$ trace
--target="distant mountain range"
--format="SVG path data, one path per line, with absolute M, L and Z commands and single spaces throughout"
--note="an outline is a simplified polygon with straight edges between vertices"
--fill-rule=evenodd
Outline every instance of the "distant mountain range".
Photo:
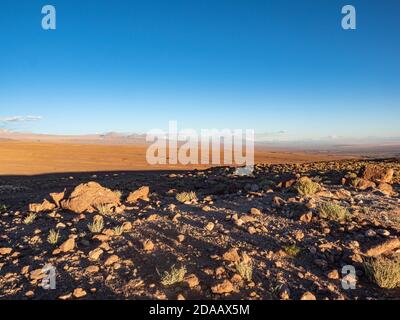
M 392 137 L 386 138 L 372 137 L 356 139 L 352 139 L 339 137 L 328 137 L 320 139 L 313 139 L 294 141 L 269 140 L 262 134 L 256 134 L 255 139 L 256 148 L 272 150 L 284 150 L 324 152 L 364 154 L 373 156 L 382 154 L 390 156 L 400 156 L 400 138 Z M 82 143 L 117 144 L 146 144 L 146 135 L 142 134 L 110 132 L 101 134 L 75 135 L 60 135 L 40 134 L 25 132 L 18 132 L 5 129 L 0 129 L 0 140 L 19 140 L 45 142 L 59 142 Z

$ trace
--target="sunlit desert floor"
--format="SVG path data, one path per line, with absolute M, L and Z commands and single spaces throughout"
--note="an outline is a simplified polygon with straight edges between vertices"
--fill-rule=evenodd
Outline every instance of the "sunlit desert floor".
M 151 170 L 180 169 L 188 170 L 196 168 L 205 168 L 210 165 L 149 165 L 146 160 L 146 153 L 147 147 L 145 144 L 127 145 L 111 145 L 101 144 L 57 142 L 11 141 L 4 141 L 0 143 L 0 175 L 21 175 L 30 175 L 46 173 L 78 172 L 111 171 Z M 256 148 L 255 153 L 255 163 L 262 163 L 272 164 L 282 163 L 298 163 L 355 158 L 354 156 L 313 152 L 272 151 Z

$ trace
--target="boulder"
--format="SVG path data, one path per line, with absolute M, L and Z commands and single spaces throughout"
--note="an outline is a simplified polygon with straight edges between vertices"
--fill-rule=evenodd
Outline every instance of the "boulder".
M 81 184 L 74 189 L 69 198 L 61 201 L 61 208 L 77 213 L 94 212 L 98 206 L 103 205 L 108 205 L 117 207 L 120 203 L 119 195 L 109 189 L 103 187 L 99 184 L 95 182 L 88 182 L 90 183 Z
M 29 211 L 32 212 L 37 213 L 41 212 L 50 211 L 54 210 L 56 207 L 56 205 L 52 203 L 45 199 L 42 203 L 30 204 L 29 205 Z
M 149 201 L 148 195 L 150 190 L 148 186 L 144 186 L 130 193 L 126 201 L 127 203 L 132 204 L 136 203 L 139 199 L 146 201 Z
M 378 165 L 366 165 L 360 170 L 359 177 L 366 180 L 372 181 L 376 183 L 391 183 L 394 174 L 394 170 L 390 168 L 388 169 Z

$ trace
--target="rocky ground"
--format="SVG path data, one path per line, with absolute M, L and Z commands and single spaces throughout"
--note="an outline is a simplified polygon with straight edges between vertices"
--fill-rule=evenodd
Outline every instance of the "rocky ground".
M 176 172 L 134 172 L 59 174 L 36 176 L 0 177 L 0 299 L 393 299 L 400 298 L 400 161 L 393 159 L 374 161 L 342 161 L 284 165 L 257 165 L 252 176 L 237 176 L 233 168 L 215 168 L 204 171 Z M 56 290 L 42 288 L 43 267 L 49 264 L 56 268 Z M 342 267 L 346 265 L 355 266 L 356 277 L 348 276 L 346 284 L 356 280 L 355 289 L 345 290 L 342 286 Z M 386 258 L 385 270 L 367 268 L 368 264 Z

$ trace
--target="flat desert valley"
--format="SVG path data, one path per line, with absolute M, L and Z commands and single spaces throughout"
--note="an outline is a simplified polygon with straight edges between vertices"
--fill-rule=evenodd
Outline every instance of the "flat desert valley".
M 149 165 L 146 160 L 146 152 L 147 146 L 144 142 L 132 144 L 104 143 L 85 141 L 34 141 L 0 140 L 0 175 L 31 175 L 49 173 L 76 172 L 115 171 L 158 170 L 176 170 L 205 169 L 210 165 Z M 255 162 L 272 164 L 285 163 L 298 163 L 356 158 L 356 155 L 314 152 L 307 152 L 288 150 L 273 151 L 258 147 L 255 151 Z
M 397 147 L 380 147 L 367 152 L 365 148 L 328 150 L 275 149 L 256 147 L 254 173 L 249 176 L 239 176 L 233 167 L 165 166 L 149 166 L 146 162 L 146 145 L 140 142 L 128 143 L 79 139 L 73 140 L 36 139 L 3 139 L 0 143 L 0 299 L 168 299 L 343 300 L 399 299 L 400 295 L 400 163 L 398 158 L 387 156 L 399 153 Z M 56 270 L 54 279 L 49 277 L 49 270 Z M 51 289 L 51 281 L 57 284 Z

